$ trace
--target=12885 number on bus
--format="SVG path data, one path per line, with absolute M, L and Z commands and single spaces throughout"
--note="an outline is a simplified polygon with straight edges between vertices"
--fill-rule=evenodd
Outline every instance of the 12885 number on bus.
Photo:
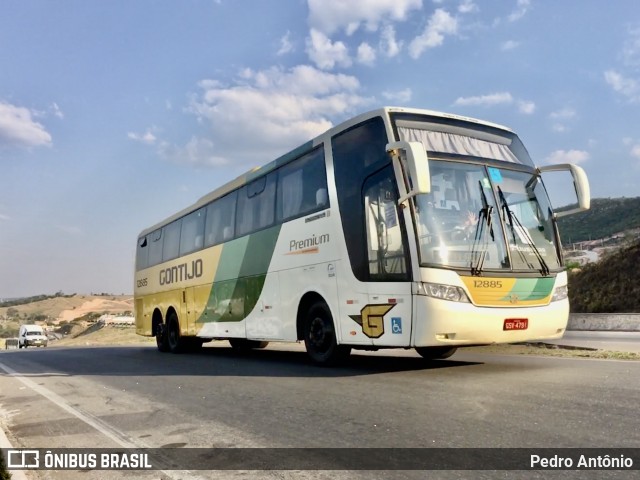
M 497 289 L 501 289 L 503 285 L 502 281 L 496 280 L 474 280 L 474 288 L 480 288 Z

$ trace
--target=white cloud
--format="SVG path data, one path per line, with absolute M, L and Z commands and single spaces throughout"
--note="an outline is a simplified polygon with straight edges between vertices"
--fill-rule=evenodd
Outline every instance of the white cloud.
M 558 120 L 567 120 L 572 119 L 576 117 L 576 112 L 574 109 L 570 108 L 564 108 L 553 112 L 549 115 L 551 119 Z
M 455 100 L 454 106 L 477 107 L 491 107 L 503 105 L 516 105 L 519 112 L 526 115 L 530 115 L 536 112 L 536 106 L 535 102 L 527 100 L 521 100 L 515 99 L 511 93 L 507 92 L 499 92 L 491 94 L 467 97 L 460 97 Z
M 152 131 L 154 129 L 147 129 L 147 131 L 141 134 L 133 132 L 129 132 L 127 135 L 128 138 L 135 141 L 149 145 L 152 145 L 156 143 L 157 138 Z
M 464 97 L 459 97 L 454 103 L 455 106 L 491 106 L 509 104 L 513 103 L 514 100 L 512 95 L 508 91 L 480 96 Z
M 189 111 L 211 127 L 206 140 L 193 138 L 188 146 L 189 156 L 182 161 L 187 163 L 213 166 L 225 164 L 244 167 L 260 165 L 325 131 L 333 125 L 333 120 L 350 116 L 373 101 L 358 94 L 360 83 L 355 77 L 342 74 L 333 74 L 308 65 L 300 65 L 288 70 L 276 67 L 259 71 L 245 69 L 232 85 L 223 85 L 216 81 L 200 81 L 201 92 L 192 100 Z M 165 157 L 179 159 L 180 149 L 164 144 L 163 150 Z
M 60 119 L 64 119 L 64 114 L 57 104 L 55 102 L 51 104 L 50 109 L 51 113 L 56 117 Z
M 357 62 L 366 65 L 371 66 L 375 63 L 376 57 L 376 52 L 368 43 L 364 42 L 360 44 L 357 50 Z
M 392 25 L 388 25 L 383 28 L 380 37 L 380 43 L 379 48 L 384 54 L 386 56 L 390 58 L 397 56 L 400 52 L 404 42 L 396 40 L 396 33 L 394 28 Z
M 343 67 L 348 67 L 352 63 L 348 53 L 348 49 L 344 43 L 340 41 L 334 42 L 323 33 L 312 28 L 306 42 L 307 46 L 306 51 L 310 59 L 320 68 L 326 70 L 333 69 L 336 64 Z
M 28 147 L 51 146 L 52 142 L 52 138 L 43 125 L 35 121 L 31 116 L 36 116 L 36 112 L 4 102 L 0 102 L 0 146 L 5 145 L 24 146 Z
M 622 52 L 622 59 L 625 66 L 630 67 L 640 67 L 640 28 L 636 27 L 629 29 L 628 37 L 624 44 Z
M 458 24 L 456 18 L 451 16 L 448 12 L 442 9 L 437 9 L 431 16 L 423 33 L 412 40 L 409 46 L 409 53 L 412 58 L 417 59 L 423 53 L 425 49 L 438 47 L 443 44 L 445 35 L 453 35 L 457 33 Z
M 640 159 L 640 144 L 637 144 L 633 146 L 630 152 L 631 155 L 636 158 Z
M 552 129 L 556 132 L 563 133 L 569 130 L 566 123 L 574 119 L 577 115 L 576 111 L 571 108 L 567 107 L 553 112 L 549 114 L 549 118 L 553 120 Z
M 519 112 L 525 114 L 529 115 L 534 113 L 536 109 L 536 106 L 534 102 L 530 101 L 527 101 L 522 100 L 518 101 L 518 108 Z
M 287 31 L 285 35 L 280 39 L 280 47 L 277 53 L 278 56 L 284 55 L 293 51 L 293 44 L 291 43 L 290 36 L 290 31 Z
M 546 163 L 551 164 L 558 164 L 569 163 L 578 164 L 582 163 L 586 161 L 590 158 L 590 154 L 588 152 L 580 150 L 556 150 L 549 155 L 545 160 Z
M 380 24 L 392 21 L 404 21 L 411 10 L 422 8 L 422 0 L 308 0 L 309 16 L 309 26 L 327 35 L 331 35 L 339 30 L 343 30 L 349 35 L 353 34 L 362 24 L 368 31 L 374 31 L 378 29 Z
M 0 214 L 0 221 L 7 221 L 11 220 L 11 216 L 10 218 L 9 216 L 4 214 Z
M 178 146 L 170 144 L 167 142 L 161 142 L 158 149 L 159 154 L 164 158 L 174 163 L 195 166 L 216 167 L 228 165 L 231 159 L 216 155 L 214 144 L 211 140 L 204 138 L 199 138 L 194 136 L 183 146 Z
M 640 101 L 640 84 L 635 79 L 626 77 L 615 71 L 609 70 L 604 73 L 606 83 L 610 85 L 613 89 L 613 90 L 627 98 L 632 103 Z
M 525 16 L 530 6 L 530 0 L 518 0 L 516 8 L 508 17 L 508 21 L 513 22 L 519 20 Z
M 458 9 L 458 11 L 463 14 L 471 13 L 479 11 L 479 7 L 472 1 L 474 0 L 464 0 L 459 4 Z
M 386 91 L 382 92 L 382 96 L 389 101 L 396 102 L 400 104 L 405 104 L 411 100 L 412 96 L 412 91 L 410 88 L 406 88 L 398 91 Z
M 505 42 L 500 47 L 502 51 L 508 51 L 513 50 L 519 47 L 520 43 L 516 41 L 512 40 L 509 40 Z

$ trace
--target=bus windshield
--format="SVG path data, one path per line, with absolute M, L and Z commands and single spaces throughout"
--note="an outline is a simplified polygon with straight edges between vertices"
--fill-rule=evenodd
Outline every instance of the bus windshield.
M 437 160 L 430 160 L 431 193 L 416 196 L 416 222 L 421 265 L 471 269 L 472 273 L 479 274 L 484 270 L 503 270 L 541 272 L 545 275 L 561 267 L 550 203 L 544 187 L 536 174 L 525 171 L 505 169 L 486 165 Z

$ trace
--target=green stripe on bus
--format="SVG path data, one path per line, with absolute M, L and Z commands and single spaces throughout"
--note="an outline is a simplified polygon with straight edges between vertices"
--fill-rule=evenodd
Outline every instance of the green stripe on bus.
M 206 319 L 200 318 L 199 322 L 235 322 L 243 320 L 254 308 L 261 294 L 281 227 L 278 225 L 232 241 L 224 245 L 206 308 L 209 314 Z
M 536 279 L 532 278 L 521 278 L 516 280 L 515 284 L 509 293 L 499 300 L 505 301 L 509 301 L 512 295 L 517 295 L 520 301 L 540 300 L 545 298 L 550 295 L 555 283 L 555 278 L 540 278 Z

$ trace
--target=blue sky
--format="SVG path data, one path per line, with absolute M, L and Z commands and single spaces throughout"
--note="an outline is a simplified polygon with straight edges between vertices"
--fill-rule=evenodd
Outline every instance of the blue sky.
M 466 115 L 506 125 L 518 132 L 538 165 L 570 161 L 581 165 L 589 175 L 593 197 L 640 197 L 640 10 L 636 1 L 462 0 L 195 0 L 180 1 L 74 0 L 63 1 L 10 0 L 0 3 L 0 298 L 55 292 L 131 294 L 136 236 L 140 230 L 183 208 L 226 181 L 285 152 L 351 116 L 384 105 L 424 108 Z

